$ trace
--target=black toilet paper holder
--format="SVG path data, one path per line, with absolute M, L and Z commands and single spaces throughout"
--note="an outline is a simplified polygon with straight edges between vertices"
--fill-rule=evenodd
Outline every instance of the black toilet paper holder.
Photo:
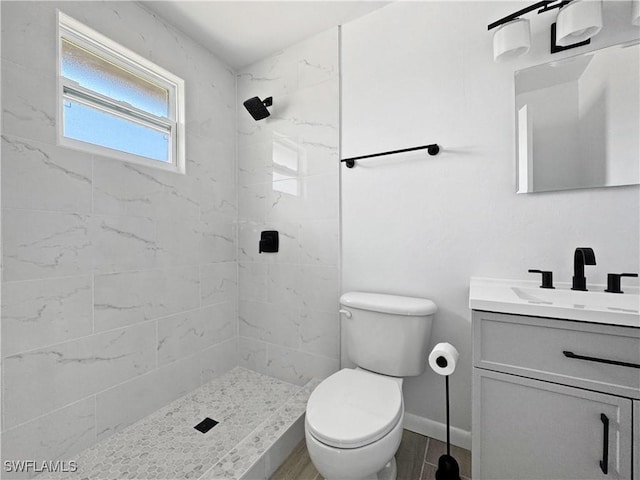
M 438 461 L 438 469 L 436 470 L 435 477 L 436 480 L 460 480 L 460 471 L 459 466 L 455 458 L 451 455 L 450 448 L 450 412 L 449 389 L 449 375 L 445 375 L 446 404 L 446 418 L 447 440 L 446 444 L 447 450 L 446 454 L 441 455 Z M 447 359 L 443 356 L 439 356 L 436 360 L 436 363 L 439 367 L 444 368 L 448 365 Z

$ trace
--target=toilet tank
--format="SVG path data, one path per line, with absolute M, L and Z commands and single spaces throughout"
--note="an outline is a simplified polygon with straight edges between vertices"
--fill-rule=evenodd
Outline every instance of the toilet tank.
M 350 359 L 357 365 L 365 369 L 386 375 L 402 377 L 421 375 L 426 368 L 428 357 L 427 347 L 432 327 L 433 317 L 437 310 L 435 303 L 427 299 L 365 292 L 349 292 L 341 295 L 340 302 L 345 313 L 344 322 L 347 339 L 347 352 Z

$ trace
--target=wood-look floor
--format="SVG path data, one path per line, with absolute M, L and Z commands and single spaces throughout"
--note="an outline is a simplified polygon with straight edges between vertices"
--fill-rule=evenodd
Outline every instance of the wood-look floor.
M 446 443 L 405 430 L 396 458 L 398 473 L 397 480 L 434 480 L 439 457 L 446 452 Z M 305 442 L 303 439 L 295 448 L 285 461 L 272 476 L 270 480 L 323 480 L 313 465 L 309 457 Z M 462 480 L 467 480 L 471 478 L 471 452 L 453 445 L 451 455 L 458 461 Z

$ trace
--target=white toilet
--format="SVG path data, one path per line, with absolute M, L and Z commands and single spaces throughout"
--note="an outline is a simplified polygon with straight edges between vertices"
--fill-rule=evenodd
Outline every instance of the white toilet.
M 402 437 L 404 412 L 402 389 L 403 377 L 420 375 L 426 369 L 428 354 L 427 349 L 433 317 L 438 308 L 431 300 L 374 293 L 350 292 L 341 296 L 340 301 L 343 308 L 340 312 L 345 316 L 348 356 L 359 367 L 355 369 L 345 368 L 325 379 L 312 393 L 307 403 L 305 425 L 305 436 L 310 458 L 321 475 L 328 480 L 349 480 L 362 479 L 395 480 L 397 473 L 395 455 Z

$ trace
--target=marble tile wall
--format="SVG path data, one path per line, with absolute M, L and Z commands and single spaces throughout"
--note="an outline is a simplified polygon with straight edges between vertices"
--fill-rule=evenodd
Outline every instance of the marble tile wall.
M 235 147 L 236 103 L 236 75 L 207 51 L 135 2 L 2 2 L 2 263 L 2 436 L 3 452 L 14 460 L 64 459 L 101 440 L 237 365 L 237 211 Z M 184 78 L 186 84 L 187 174 L 182 176 L 56 146 L 56 8 Z
M 242 70 L 237 75 L 238 105 L 238 208 L 239 230 L 238 258 L 239 296 L 239 364 L 301 386 L 312 377 L 324 377 L 338 369 L 340 343 L 338 310 L 339 278 L 339 118 L 338 29 L 331 29 Z M 242 105 L 243 101 L 254 96 L 273 97 L 271 117 L 255 122 Z M 258 241 L 261 230 L 278 230 L 280 234 L 280 252 L 258 254 Z

